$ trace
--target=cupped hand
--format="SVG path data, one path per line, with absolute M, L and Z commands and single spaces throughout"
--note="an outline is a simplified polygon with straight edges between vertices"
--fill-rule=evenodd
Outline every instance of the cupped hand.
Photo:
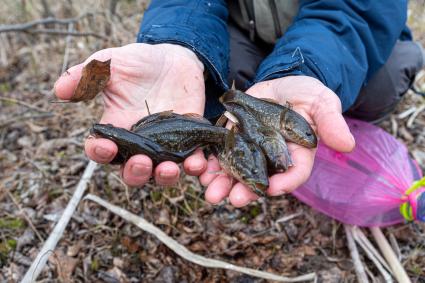
M 288 102 L 292 105 L 294 110 L 300 114 L 310 123 L 320 139 L 329 147 L 340 152 L 351 152 L 355 145 L 354 139 L 341 113 L 341 103 L 336 94 L 316 79 L 305 76 L 289 76 L 255 84 L 246 92 L 255 97 L 272 99 L 283 105 Z M 208 186 L 205 194 L 206 200 L 212 203 L 220 203 L 226 196 L 235 207 L 245 206 L 259 197 L 243 184 L 233 181 L 231 177 L 221 174 L 210 174 L 221 170 L 216 157 L 209 157 L 207 170 L 200 177 L 201 184 Z M 285 172 L 276 174 L 269 178 L 269 187 L 266 193 L 272 197 L 291 192 L 304 183 L 310 175 L 313 165 L 316 149 L 311 149 L 292 143 L 287 143 L 294 165 Z
M 104 61 L 111 59 L 111 74 L 110 79 L 103 93 L 104 110 L 100 123 L 109 123 L 115 126 L 129 129 L 137 121 L 148 114 L 145 102 L 146 101 L 152 113 L 168 110 L 172 110 L 177 113 L 195 113 L 200 115 L 204 114 L 205 96 L 205 88 L 203 74 L 204 69 L 203 65 L 192 51 L 179 45 L 165 44 L 153 45 L 136 43 L 121 47 L 105 49 L 95 53 L 83 63 L 70 68 L 67 72 L 60 77 L 55 84 L 55 95 L 61 99 L 70 99 L 79 81 L 83 67 L 93 59 Z M 153 168 L 152 161 L 146 155 L 135 155 L 130 158 L 122 168 L 123 181 L 130 186 L 140 186 L 147 182 L 153 173 L 157 184 L 170 185 L 178 181 L 179 175 L 179 167 L 174 162 L 164 162 Z M 99 163 L 109 163 L 114 157 L 118 150 L 116 144 L 109 140 L 100 138 L 87 138 L 85 145 L 85 151 L 89 158 Z M 199 175 L 206 169 L 207 161 L 200 150 L 185 160 L 184 169 L 190 175 Z

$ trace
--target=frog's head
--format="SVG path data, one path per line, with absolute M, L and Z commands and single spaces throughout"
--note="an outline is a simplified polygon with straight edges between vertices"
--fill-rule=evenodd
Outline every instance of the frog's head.
M 117 142 L 125 131 L 127 131 L 124 129 L 115 127 L 111 124 L 94 124 L 90 130 L 90 134 L 95 137 L 100 138 L 104 138 Z
M 301 145 L 309 148 L 313 148 L 317 147 L 317 139 L 316 135 L 314 131 L 308 122 L 299 114 L 292 110 L 288 110 L 283 112 L 281 118 L 281 124 L 280 126 L 282 133 L 287 140 Z

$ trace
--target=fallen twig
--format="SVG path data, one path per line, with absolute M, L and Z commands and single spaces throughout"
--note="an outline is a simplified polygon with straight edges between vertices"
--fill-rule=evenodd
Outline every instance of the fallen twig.
M 93 13 L 85 13 L 75 18 L 73 18 L 59 19 L 51 17 L 36 20 L 21 24 L 4 25 L 0 25 L 0 33 L 4 32 L 23 31 L 30 29 L 39 25 L 56 24 L 68 25 L 68 24 L 77 22 L 83 18 L 90 15 L 93 15 Z
M 80 201 L 87 187 L 87 184 L 96 168 L 97 164 L 91 160 L 87 166 L 82 177 L 79 182 L 72 197 L 64 211 L 61 217 L 54 228 L 52 232 L 28 270 L 27 271 L 21 283 L 29 283 L 35 281 L 41 272 L 45 265 L 47 260 L 47 255 L 49 252 L 54 250 L 58 242 L 62 236 L 65 229 L 68 223 Z
M 60 75 L 61 74 L 62 74 L 66 71 L 68 63 L 69 57 L 69 48 L 70 42 L 72 37 L 69 35 L 68 34 L 65 40 L 65 49 L 63 63 L 61 71 Z M 68 26 L 68 32 L 73 32 L 74 27 L 74 23 L 69 23 Z
M 218 260 L 207 258 L 193 253 L 173 239 L 168 236 L 164 232 L 141 217 L 135 215 L 121 208 L 111 204 L 94 195 L 89 194 L 84 199 L 90 200 L 104 207 L 115 214 L 118 215 L 127 221 L 132 223 L 140 228 L 156 237 L 169 248 L 184 259 L 199 265 L 210 268 L 218 268 L 230 270 L 243 273 L 251 276 L 283 282 L 295 282 L 310 281 L 316 279 L 316 274 L 312 273 L 296 277 L 291 278 L 253 269 L 238 266 Z
M 366 274 L 364 267 L 360 259 L 359 253 L 355 242 L 353 238 L 351 227 L 349 225 L 345 224 L 344 226 L 347 238 L 347 243 L 353 262 L 357 276 L 359 282 L 362 283 L 368 283 L 369 281 Z
M 304 214 L 304 213 L 300 211 L 300 212 L 295 213 L 290 215 L 284 216 L 276 220 L 275 223 L 284 223 L 293 219 Z
M 32 110 L 34 110 L 43 113 L 50 113 L 49 111 L 42 109 L 39 108 L 22 101 L 14 99 L 15 98 L 3 97 L 5 96 L 0 96 L 0 100 L 3 101 L 10 103 L 12 103 L 20 105 Z
M 384 266 L 388 267 L 388 270 L 390 270 L 386 263 L 379 254 L 373 246 L 369 247 L 368 241 L 365 241 L 360 235 L 364 235 L 360 230 L 355 227 L 351 227 L 351 229 L 353 237 L 360 246 L 364 251 L 369 258 L 375 265 L 384 278 L 385 282 L 390 283 L 388 282 L 393 282 L 391 275 L 387 272 Z
M 393 272 L 393 274 L 397 281 L 401 283 L 412 283 L 408 276 L 405 270 L 397 258 L 390 246 L 384 235 L 379 227 L 371 227 L 370 230 L 381 251 L 388 262 Z
M 76 36 L 90 36 L 103 39 L 107 39 L 108 38 L 104 35 L 99 34 L 92 32 L 80 32 L 72 31 L 72 32 L 55 29 L 36 29 L 32 30 L 16 30 L 16 32 L 24 32 L 34 34 L 44 34 L 57 35 Z
M 425 103 L 423 104 L 418 108 L 417 108 L 415 112 L 411 115 L 406 124 L 407 128 L 411 128 L 412 127 L 414 122 L 416 118 L 421 112 L 425 110 Z
M 411 107 L 405 111 L 397 115 L 398 120 L 399 119 L 403 119 L 407 117 L 413 113 L 414 113 L 417 108 L 414 106 Z
M 6 25 L 0 25 L 0 33 L 9 32 L 22 32 L 36 34 L 66 35 L 69 36 L 91 36 L 104 39 L 108 38 L 107 36 L 98 34 L 93 32 L 86 32 L 66 31 L 58 29 L 52 29 L 34 28 L 40 25 L 55 24 L 69 25 L 77 22 L 84 17 L 90 15 L 94 15 L 91 13 L 86 13 L 82 15 L 74 18 L 62 19 L 50 18 L 52 17 L 32 21 L 27 23 L 20 24 Z
M 18 209 L 19 211 L 25 219 L 40 241 L 43 242 L 44 240 L 34 225 L 31 220 L 25 212 L 20 205 L 16 200 L 10 191 L 7 190 L 7 193 L 9 197 Z
M 391 231 L 389 234 L 389 238 L 392 248 L 396 254 L 398 260 L 401 261 L 401 253 L 400 248 L 396 239 L 393 233 Z
M 387 270 L 391 272 L 391 268 L 375 247 L 373 245 L 366 236 L 361 229 L 356 226 L 352 227 L 355 239 L 363 243 L 365 246 L 373 255 Z

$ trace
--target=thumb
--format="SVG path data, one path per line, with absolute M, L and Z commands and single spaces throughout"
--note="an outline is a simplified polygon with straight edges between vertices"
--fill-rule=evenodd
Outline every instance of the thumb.
M 82 71 L 85 65 L 89 63 L 90 61 L 94 59 L 102 61 L 105 61 L 111 58 L 112 54 L 112 48 L 104 49 L 97 52 L 93 54 L 83 63 L 74 66 L 70 68 L 58 78 L 54 85 L 54 91 L 56 96 L 60 99 L 65 100 L 69 100 L 72 96 L 76 88 L 81 77 Z
M 320 138 L 326 145 L 335 150 L 342 152 L 351 152 L 355 146 L 355 141 L 346 122 L 341 113 L 341 104 L 338 97 L 333 93 L 325 99 L 321 99 L 314 111 L 312 117 L 317 127 L 317 131 Z

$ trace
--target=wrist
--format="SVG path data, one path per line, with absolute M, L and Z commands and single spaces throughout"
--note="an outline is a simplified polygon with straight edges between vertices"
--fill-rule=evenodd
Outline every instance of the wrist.
M 194 52 L 189 48 L 182 45 L 177 44 L 165 43 L 157 44 L 157 45 L 163 47 L 167 54 L 168 55 L 172 55 L 177 62 L 183 66 L 191 67 L 194 68 L 202 73 L 205 71 L 204 65 L 196 54 L 195 52 Z

